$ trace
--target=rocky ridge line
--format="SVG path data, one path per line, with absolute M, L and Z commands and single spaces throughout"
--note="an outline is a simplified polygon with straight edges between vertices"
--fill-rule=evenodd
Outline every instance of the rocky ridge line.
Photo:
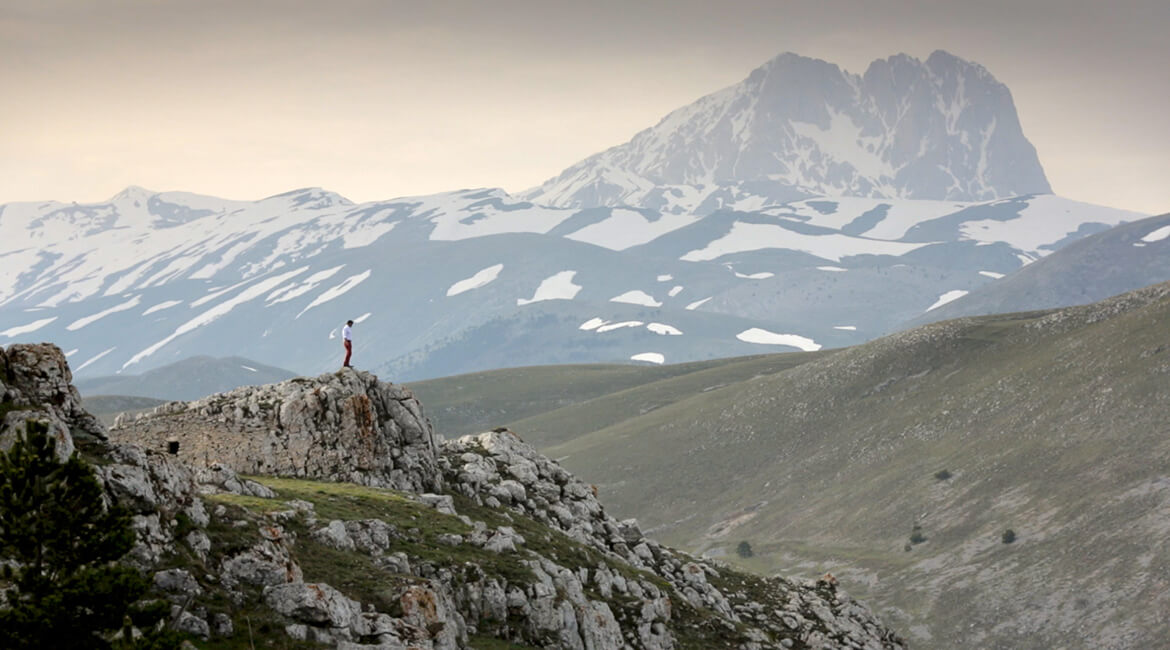
M 313 378 L 299 377 L 275 384 L 243 387 L 192 402 L 171 401 L 135 418 L 119 417 L 110 431 L 114 440 L 163 451 L 171 441 L 179 444 L 179 458 L 196 466 L 224 465 L 240 473 L 292 476 L 354 483 L 416 492 L 441 489 L 441 478 L 436 466 L 438 444 L 435 432 L 414 395 L 403 386 L 381 382 L 369 372 L 346 370 Z

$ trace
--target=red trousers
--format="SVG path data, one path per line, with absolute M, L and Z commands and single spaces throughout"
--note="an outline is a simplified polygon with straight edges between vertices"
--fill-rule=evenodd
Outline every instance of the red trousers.
M 352 353 L 352 342 L 349 340 L 345 340 L 343 341 L 346 352 L 344 361 L 343 366 L 347 367 L 350 365 L 350 361 Z

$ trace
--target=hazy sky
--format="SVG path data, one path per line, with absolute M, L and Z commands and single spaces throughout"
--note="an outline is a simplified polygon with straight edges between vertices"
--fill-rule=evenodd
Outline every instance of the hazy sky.
M 49 199 L 87 201 L 106 199 L 129 184 L 249 200 L 305 186 L 323 186 L 360 202 L 484 185 L 518 191 L 536 185 L 581 158 L 624 141 L 675 108 L 743 79 L 752 69 L 784 50 L 821 58 L 860 74 L 871 60 L 903 52 L 922 59 L 938 48 L 984 65 L 1012 90 L 1025 133 L 1035 145 L 1055 192 L 1071 198 L 1154 213 L 1170 212 L 1170 0 L 974 0 L 835 1 L 555 0 L 263 1 L 235 0 L 0 0 L 0 202 Z

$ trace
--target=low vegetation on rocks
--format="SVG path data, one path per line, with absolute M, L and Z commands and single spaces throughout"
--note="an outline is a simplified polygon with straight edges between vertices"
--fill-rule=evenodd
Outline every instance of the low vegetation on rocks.
M 136 541 L 120 563 L 149 581 L 148 597 L 168 612 L 161 626 L 204 648 L 487 648 L 510 647 L 607 648 L 900 648 L 903 642 L 861 605 L 841 593 L 832 578 L 803 582 L 754 576 L 665 547 L 644 535 L 635 520 L 618 521 L 607 514 L 593 489 L 505 429 L 442 442 L 409 390 L 351 370 L 264 387 L 246 388 L 189 404 L 173 403 L 107 432 L 75 404 L 62 354 L 51 346 L 2 351 L 4 403 L 33 405 L 22 378 L 46 375 L 13 359 L 34 358 L 57 369 L 58 400 L 44 411 L 70 445 L 75 431 L 87 440 L 73 447 L 92 462 L 109 503 L 127 510 Z M 178 439 L 178 454 L 166 452 Z

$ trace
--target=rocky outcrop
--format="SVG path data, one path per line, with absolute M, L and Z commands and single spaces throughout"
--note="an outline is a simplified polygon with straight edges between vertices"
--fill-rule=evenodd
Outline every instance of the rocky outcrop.
M 0 449 L 8 449 L 18 432 L 23 431 L 26 421 L 33 420 L 46 424 L 57 443 L 57 452 L 62 459 L 67 458 L 74 448 L 74 436 L 103 440 L 107 437 L 105 427 L 93 416 L 84 410 L 79 393 L 71 384 L 72 376 L 64 355 L 59 348 L 50 344 L 14 344 L 5 349 L 0 349 Z
M 405 388 L 384 385 L 366 373 L 347 372 L 234 391 L 189 404 L 173 403 L 150 416 L 118 426 L 114 439 L 140 439 L 152 448 L 100 441 L 86 447 L 110 500 L 130 510 L 138 542 L 125 560 L 152 576 L 152 597 L 171 603 L 170 627 L 200 639 L 232 637 L 261 620 L 266 642 L 292 640 L 349 648 L 461 649 L 487 638 L 537 647 L 587 649 L 707 647 L 716 648 L 901 648 L 901 641 L 861 606 L 838 592 L 832 578 L 805 584 L 746 575 L 646 540 L 634 520 L 618 521 L 607 515 L 594 490 L 508 431 L 495 431 L 439 444 L 418 403 Z M 55 347 L 34 347 L 5 355 L 5 402 L 57 417 L 66 438 L 89 421 L 76 411 L 63 357 Z M 259 474 L 269 471 L 360 485 L 240 477 L 238 469 Z M 159 449 L 170 439 L 181 444 L 177 456 Z M 373 488 L 395 485 L 401 492 Z
M 406 387 L 381 382 L 370 373 L 348 369 L 311 378 L 297 378 L 273 385 L 241 388 L 193 402 L 170 402 L 132 420 L 120 416 L 111 430 L 112 440 L 140 445 L 148 449 L 167 450 L 169 443 L 178 443 L 178 458 L 198 467 L 221 465 L 242 473 L 301 477 L 415 491 L 438 490 L 442 485 L 436 462 L 438 447 L 436 437 L 420 403 Z
M 746 590 L 719 588 L 727 569 L 645 539 L 635 520 L 617 521 L 606 513 L 594 490 L 506 429 L 447 441 L 441 461 L 448 488 L 491 508 L 506 508 L 529 516 L 600 552 L 617 566 L 628 566 L 662 579 L 695 610 L 711 612 L 748 641 L 768 647 L 767 639 L 799 639 L 809 647 L 844 647 L 885 648 L 900 647 L 901 640 L 878 623 L 871 613 L 862 605 L 839 593 L 832 577 L 802 584 L 780 578 L 759 579 L 752 591 L 770 593 L 771 607 Z M 616 591 L 642 601 L 643 616 L 632 625 L 640 633 L 656 629 L 655 623 L 671 623 L 669 596 L 648 583 L 628 579 L 604 565 L 583 573 L 578 586 L 606 594 Z M 639 639 L 639 647 L 673 647 L 670 638 L 654 640 L 644 634 Z M 572 591 L 564 585 L 556 585 L 559 592 Z M 551 575 L 560 575 L 554 565 Z

